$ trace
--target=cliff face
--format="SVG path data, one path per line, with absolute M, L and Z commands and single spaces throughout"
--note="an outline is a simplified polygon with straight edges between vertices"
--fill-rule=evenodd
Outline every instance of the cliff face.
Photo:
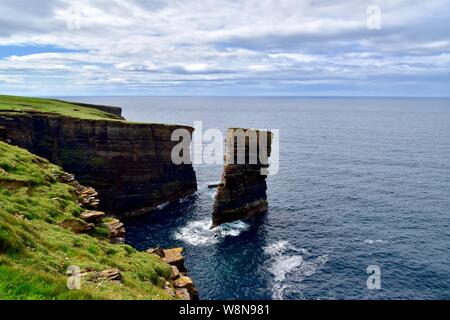
M 33 153 L 46 158 L 74 174 L 80 183 L 94 187 L 98 192 L 102 211 L 120 216 L 129 216 L 141 214 L 152 210 L 164 203 L 190 195 L 197 190 L 196 177 L 192 165 L 174 165 L 171 160 L 171 151 L 176 142 L 171 142 L 171 135 L 174 129 L 184 128 L 192 132 L 192 128 L 188 127 L 156 124 L 137 124 L 121 121 L 78 119 L 59 115 L 27 112 L 28 113 L 16 113 L 0 114 L 0 140 L 22 147 Z
M 261 160 L 260 155 L 266 155 L 270 158 L 272 134 L 269 132 L 251 129 L 228 129 L 226 139 L 226 154 L 224 170 L 221 183 L 218 187 L 213 212 L 213 223 L 212 228 L 224 223 L 248 218 L 256 214 L 261 214 L 267 212 L 268 208 L 267 196 L 266 192 L 267 188 L 266 180 L 267 174 L 264 169 L 268 167 L 268 159 Z M 245 139 L 240 146 L 235 136 L 237 130 L 243 130 L 250 137 Z M 243 161 L 238 161 L 240 152 L 244 156 Z M 251 148 L 251 142 L 252 136 L 255 148 Z M 266 136 L 266 139 L 260 139 L 262 134 Z M 251 161 L 252 158 L 257 161 Z

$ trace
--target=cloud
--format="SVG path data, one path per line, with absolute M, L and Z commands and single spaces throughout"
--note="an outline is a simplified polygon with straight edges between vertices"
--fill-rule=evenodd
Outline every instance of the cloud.
M 192 92 L 203 94 L 299 94 L 311 92 L 315 94 L 347 94 L 356 88 L 360 94 L 390 94 L 398 87 L 398 95 L 416 94 L 415 88 L 427 88 L 425 95 L 442 94 L 442 82 L 449 80 L 450 70 L 450 4 L 448 0 L 425 1 L 402 0 L 348 1 L 314 0 L 252 0 L 238 1 L 216 0 L 116 0 L 112 1 L 92 0 L 42 0 L 38 2 L 4 0 L 0 4 L 0 79 L 20 79 L 22 86 L 17 86 L 17 92 L 28 85 L 34 95 L 128 93 L 152 94 L 160 92 L 154 88 L 166 88 L 166 93 Z M 382 13 L 380 30 L 369 30 L 366 25 L 368 4 L 379 5 Z M 0 84 L 0 91 L 12 92 L 14 88 L 3 80 Z M 18 47 L 52 48 L 47 51 L 17 50 Z

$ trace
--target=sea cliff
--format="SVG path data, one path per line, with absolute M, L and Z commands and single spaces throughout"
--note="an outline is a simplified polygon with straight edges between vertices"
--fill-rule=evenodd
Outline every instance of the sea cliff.
M 197 189 L 196 176 L 192 166 L 187 164 L 177 165 L 173 164 L 171 158 L 171 150 L 178 142 L 171 141 L 172 132 L 177 129 L 185 129 L 192 132 L 193 128 L 185 126 L 173 125 L 133 123 L 122 120 L 120 108 L 69 103 L 52 100 L 35 99 L 31 101 L 23 101 L 18 98 L 0 97 L 0 140 L 24 148 L 33 153 L 47 159 L 74 174 L 82 184 L 94 187 L 97 191 L 103 211 L 121 217 L 133 216 L 149 212 L 161 205 L 193 194 Z

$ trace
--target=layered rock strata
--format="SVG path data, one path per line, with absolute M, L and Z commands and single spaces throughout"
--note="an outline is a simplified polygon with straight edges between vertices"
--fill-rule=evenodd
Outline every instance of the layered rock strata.
M 102 227 L 108 229 L 108 238 L 111 243 L 122 244 L 125 242 L 125 235 L 126 233 L 124 224 L 117 219 L 111 218 L 105 219 L 106 215 L 103 211 L 95 211 L 99 205 L 100 201 L 97 197 L 98 194 L 95 189 L 81 185 L 75 178 L 74 175 L 63 172 L 57 178 L 59 182 L 68 184 L 74 188 L 77 195 L 77 199 L 80 206 L 85 209 L 80 215 L 79 219 L 69 218 L 61 222 L 61 226 L 75 233 L 89 233 L 96 227 Z
M 217 190 L 213 212 L 213 221 L 212 228 L 224 223 L 245 219 L 257 214 L 265 213 L 268 209 L 267 194 L 266 195 L 267 186 L 266 181 L 268 165 L 268 158 L 270 157 L 271 149 L 272 133 L 267 131 L 251 129 L 235 129 L 227 129 L 225 164 L 221 183 L 217 185 Z
M 91 186 L 97 190 L 101 210 L 121 217 L 137 215 L 151 211 L 161 205 L 190 195 L 197 190 L 196 176 L 191 164 L 175 165 L 171 159 L 171 151 L 178 142 L 171 141 L 171 135 L 175 129 L 185 129 L 192 133 L 193 128 L 185 126 L 154 124 L 140 124 L 121 121 L 79 119 L 54 114 L 28 113 L 4 114 L 0 113 L 0 140 L 26 149 L 33 153 L 46 158 L 52 162 L 63 167 L 67 171 L 75 174 L 80 183 Z M 120 115 L 120 111 L 114 110 L 115 114 Z
M 158 247 L 159 248 L 155 248 L 147 250 L 147 253 L 154 254 L 158 255 L 161 259 L 170 265 L 172 269 L 172 273 L 171 277 L 172 285 L 168 282 L 166 286 L 166 290 L 169 294 L 182 300 L 198 300 L 198 292 L 192 279 L 187 276 L 187 271 L 185 265 L 184 266 L 183 248 L 162 249 Z

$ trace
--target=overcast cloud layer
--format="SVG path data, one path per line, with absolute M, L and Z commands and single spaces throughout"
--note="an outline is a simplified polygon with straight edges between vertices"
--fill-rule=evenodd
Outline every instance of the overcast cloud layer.
M 58 0 L 0 0 L 0 93 L 36 95 L 266 95 L 358 95 L 381 96 L 450 96 L 450 0 L 419 1 L 397 0 L 382 1 L 284 0 L 247 0 L 243 1 L 219 0 L 80 0 L 76 1 Z M 381 10 L 381 30 L 367 29 L 367 7 L 376 4 Z

